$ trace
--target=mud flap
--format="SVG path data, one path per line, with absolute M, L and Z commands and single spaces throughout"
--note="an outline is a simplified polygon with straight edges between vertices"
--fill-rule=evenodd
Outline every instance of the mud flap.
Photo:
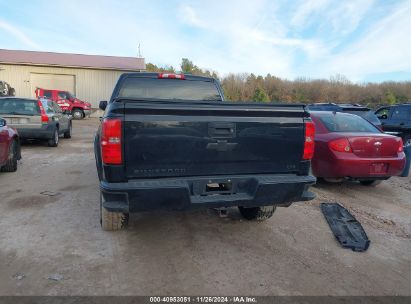
M 362 226 L 349 212 L 349 211 L 337 203 L 321 203 L 321 208 L 322 212 L 326 219 L 334 235 L 343 248 L 351 248 L 353 251 L 360 252 L 366 251 L 368 249 L 370 242 Z

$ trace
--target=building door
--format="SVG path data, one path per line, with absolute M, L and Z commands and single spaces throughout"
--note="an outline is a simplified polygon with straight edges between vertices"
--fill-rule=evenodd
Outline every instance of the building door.
M 54 74 L 30 73 L 31 92 L 31 96 L 35 98 L 35 92 L 36 88 L 39 88 L 55 90 L 61 90 L 68 91 L 74 95 L 76 94 L 75 89 L 75 75 Z

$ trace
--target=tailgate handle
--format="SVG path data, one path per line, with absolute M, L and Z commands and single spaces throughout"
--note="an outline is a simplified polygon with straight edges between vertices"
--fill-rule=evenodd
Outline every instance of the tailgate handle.
M 209 126 L 209 135 L 210 137 L 221 138 L 230 138 L 235 137 L 236 133 L 236 125 L 233 123 L 210 123 Z
M 233 131 L 233 129 L 231 128 L 215 128 L 214 133 L 217 134 L 231 134 Z

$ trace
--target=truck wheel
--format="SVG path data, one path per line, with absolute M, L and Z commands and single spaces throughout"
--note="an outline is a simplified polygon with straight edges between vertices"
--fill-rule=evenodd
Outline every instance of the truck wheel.
M 112 212 L 108 211 L 107 209 L 103 207 L 103 197 L 100 192 L 100 221 L 102 229 L 106 231 L 115 231 L 119 230 L 124 229 L 127 227 L 128 223 L 129 215 L 128 213 Z
M 379 185 L 382 181 L 383 180 L 364 180 L 359 182 L 361 183 L 361 184 L 365 186 L 375 186 Z
M 78 109 L 74 109 L 72 112 L 72 115 L 74 119 L 79 120 L 84 118 L 84 114 L 82 110 Z
M 323 178 L 323 182 L 324 181 L 327 183 L 331 184 L 335 184 L 342 183 L 344 180 L 344 178 Z
M 58 128 L 55 129 L 55 130 L 52 138 L 48 140 L 48 146 L 51 147 L 57 147 L 59 142 L 59 137 Z
M 263 221 L 269 219 L 274 213 L 277 207 L 273 206 L 269 206 L 253 207 L 246 207 L 238 206 L 240 213 L 244 218 L 248 220 L 252 220 Z
M 13 172 L 17 171 L 17 161 L 18 155 L 17 157 L 18 151 L 18 142 L 15 140 L 13 140 L 10 146 L 9 156 L 7 161 L 5 165 L 2 168 L 1 166 L 1 171 L 6 172 Z
M 68 130 L 64 133 L 64 138 L 68 138 L 67 139 L 71 138 L 72 132 L 72 123 L 70 123 L 69 126 Z

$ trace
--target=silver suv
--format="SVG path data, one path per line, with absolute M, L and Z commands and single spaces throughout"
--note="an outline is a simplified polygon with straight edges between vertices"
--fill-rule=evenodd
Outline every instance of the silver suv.
M 72 130 L 72 125 L 71 116 L 64 114 L 58 104 L 48 99 L 31 99 L 11 97 L 2 97 L 0 100 L 0 115 L 6 120 L 8 125 L 18 130 L 21 139 L 34 139 L 47 140 L 49 146 L 53 147 L 57 147 L 59 142 L 59 136 L 62 135 L 66 138 L 71 138 Z

